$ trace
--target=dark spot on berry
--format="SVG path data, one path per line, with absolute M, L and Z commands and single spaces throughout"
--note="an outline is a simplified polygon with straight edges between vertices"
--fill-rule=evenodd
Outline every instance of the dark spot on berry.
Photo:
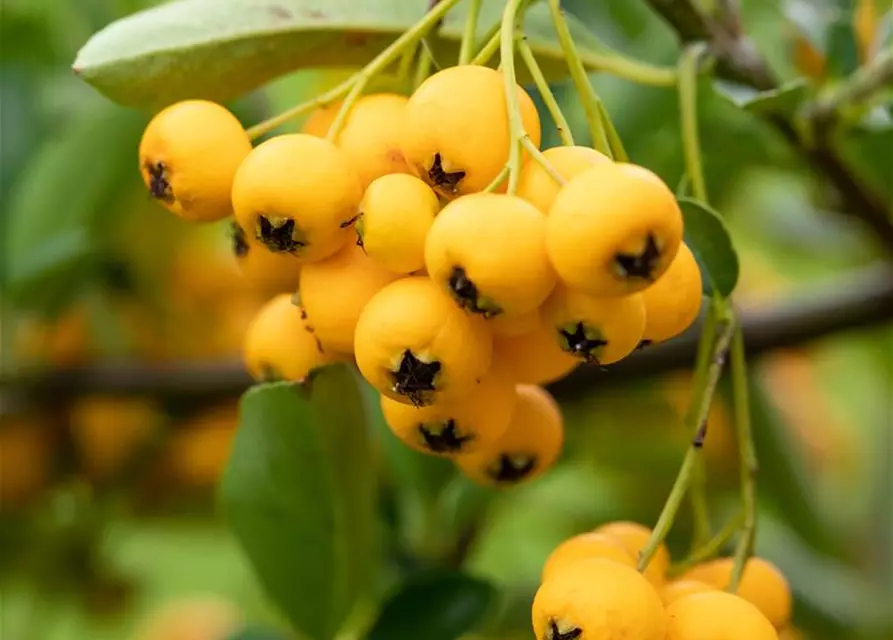
M 642 339 L 638 344 L 636 348 L 637 350 L 641 350 L 646 348 L 652 345 L 653 341 L 649 339 Z
M 168 204 L 174 203 L 175 198 L 170 184 L 167 165 L 164 162 L 146 163 L 146 169 L 149 174 L 149 189 L 151 196 Z
M 615 262 L 620 268 L 624 277 L 629 278 L 639 278 L 651 281 L 653 278 L 652 274 L 662 253 L 657 245 L 656 239 L 652 233 L 648 233 L 643 251 L 638 254 L 617 253 L 614 258 Z
M 420 407 L 431 403 L 431 395 L 435 390 L 435 379 L 443 366 L 437 361 L 427 363 L 420 360 L 408 349 L 403 352 L 398 370 L 389 373 L 393 382 L 393 391 L 410 399 L 413 405 Z
M 594 362 L 598 362 L 594 352 L 608 344 L 608 342 L 600 338 L 590 338 L 587 334 L 584 323 L 578 321 L 573 330 L 559 329 L 564 343 L 563 350 L 590 363 Z
M 458 189 L 459 182 L 467 175 L 465 171 L 446 172 L 443 168 L 441 154 L 435 154 L 432 166 L 428 169 L 427 173 L 430 183 L 436 188 L 442 191 L 449 196 L 456 196 Z
M 582 630 L 578 627 L 573 627 L 563 632 L 559 629 L 558 624 L 555 620 L 550 620 L 549 627 L 546 637 L 542 640 L 575 640 L 582 637 Z
M 276 225 L 269 219 L 261 214 L 258 218 L 258 239 L 272 251 L 294 253 L 307 244 L 295 238 L 295 221 L 292 219 L 284 219 L 280 224 Z
M 448 280 L 448 287 L 453 297 L 459 304 L 464 309 L 472 313 L 482 314 L 485 317 L 492 317 L 502 312 L 500 308 L 490 305 L 483 304 L 480 299 L 478 289 L 472 280 L 468 278 L 466 271 L 461 267 L 454 267 Z
M 355 223 L 362 215 L 362 213 L 358 213 L 358 214 L 347 220 L 340 223 L 340 228 L 344 229 L 349 227 Z
M 245 232 L 238 223 L 232 221 L 230 229 L 232 244 L 232 250 L 236 258 L 241 258 L 247 255 L 249 248 L 247 241 Z
M 474 440 L 474 435 L 460 435 L 456 430 L 456 425 L 454 419 L 450 419 L 440 425 L 418 424 L 418 430 L 424 440 L 426 447 L 433 452 L 438 453 L 456 453 L 462 450 L 466 443 Z M 439 431 L 431 427 L 440 426 Z
M 516 483 L 522 480 L 530 474 L 534 469 L 536 464 L 536 460 L 535 456 L 516 455 L 504 454 L 500 455 L 498 461 L 488 469 L 488 475 L 495 481 L 501 483 Z

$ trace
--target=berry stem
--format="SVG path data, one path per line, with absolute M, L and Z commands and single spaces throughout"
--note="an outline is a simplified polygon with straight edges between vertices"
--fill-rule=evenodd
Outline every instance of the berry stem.
M 420 53 L 418 45 L 407 48 L 403 53 L 399 62 L 396 76 L 399 86 L 404 87 L 408 86 L 411 71 L 416 60 Z
M 504 81 L 509 124 L 510 144 L 508 163 L 509 172 L 507 193 L 513 195 L 516 191 L 521 166 L 522 150 L 522 140 L 525 135 L 520 109 L 516 79 L 514 52 L 516 41 L 523 18 L 521 7 L 526 0 L 508 0 L 504 10 L 500 31 L 500 51 L 502 70 Z
M 733 317 L 728 313 L 723 318 L 723 329 L 713 348 L 703 390 L 693 400 L 698 410 L 694 413 L 695 420 L 689 425 L 692 431 L 697 432 L 691 442 L 669 496 L 658 519 L 649 541 L 641 551 L 637 568 L 642 571 L 646 568 L 657 549 L 670 531 L 691 483 L 696 464 L 700 456 L 706 434 L 706 421 L 713 396 L 725 363 L 736 324 Z
M 610 54 L 587 51 L 582 51 L 579 56 L 583 64 L 589 72 L 602 72 L 640 85 L 662 87 L 671 87 L 676 83 L 677 74 L 674 69 L 662 67 L 632 59 L 616 52 Z
M 628 162 L 629 158 L 621 139 L 603 102 L 600 99 L 597 104 L 602 121 L 606 131 L 608 142 L 612 152 L 613 159 L 618 162 Z
M 469 64 L 476 65 L 486 65 L 499 50 L 501 41 L 501 35 L 500 24 L 498 23 L 487 37 L 485 45 L 481 49 L 469 62 Z
M 521 38 L 517 44 L 518 50 L 557 128 L 558 134 L 564 146 L 575 146 L 570 127 L 537 61 L 533 52 L 525 38 Z
M 351 88 L 344 100 L 335 118 L 330 126 L 326 136 L 327 140 L 334 143 L 340 133 L 343 129 L 346 123 L 351 111 L 367 85 L 369 77 L 359 79 Z
M 693 566 L 711 559 L 717 556 L 725 545 L 740 529 L 744 521 L 744 513 L 742 509 L 731 519 L 711 538 L 691 552 L 688 557 L 673 566 L 670 570 L 671 576 L 679 576 Z
M 734 415 L 739 453 L 739 466 L 741 489 L 741 496 L 744 518 L 741 536 L 735 549 L 733 569 L 728 589 L 733 592 L 737 590 L 746 563 L 753 551 L 756 529 L 756 478 L 758 467 L 751 424 L 749 391 L 743 334 L 739 327 L 735 332 L 732 341 L 730 358 Z
M 468 64 L 470 60 L 474 57 L 474 53 L 476 41 L 476 35 L 482 0 L 469 0 L 468 13 L 461 42 L 458 63 L 460 65 Z
M 496 189 L 505 181 L 509 174 L 509 168 L 507 164 L 483 191 L 486 192 L 492 192 Z
M 573 81 L 583 103 L 592 140 L 593 148 L 611 157 L 612 155 L 606 132 L 597 105 L 600 100 L 586 74 L 586 70 L 564 16 L 559 0 L 549 0 L 549 5 L 555 29 Z
M 417 64 L 415 68 L 412 87 L 415 91 L 431 74 L 433 64 L 433 60 L 428 51 L 423 45 L 419 49 L 419 54 Z
M 678 79 L 678 91 L 683 149 L 686 171 L 689 178 L 692 195 L 701 202 L 708 203 L 708 198 L 702 163 L 698 124 L 697 101 L 697 78 L 699 61 L 706 49 L 702 42 L 686 47 L 680 59 Z
M 432 7 L 425 16 L 393 42 L 358 72 L 331 90 L 312 100 L 298 105 L 280 114 L 262 122 L 247 130 L 250 139 L 255 139 L 291 120 L 317 107 L 329 104 L 348 94 L 357 83 L 366 84 L 402 55 L 407 49 L 416 45 L 434 28 L 439 25 L 444 17 L 460 0 L 442 0 Z
M 722 311 L 714 301 L 711 305 L 706 315 L 697 350 L 696 363 L 692 383 L 692 398 L 699 398 L 707 382 L 707 375 L 717 335 L 717 319 L 722 315 Z M 709 507 L 706 496 L 706 470 L 702 457 L 698 463 L 690 490 L 690 498 L 693 515 L 693 546 L 700 545 L 711 536 L 711 527 L 709 513 Z M 692 402 L 685 413 L 683 420 L 686 425 L 697 424 L 695 413 L 698 407 L 696 403 Z
M 566 180 L 561 176 L 544 155 L 531 140 L 527 134 L 522 139 L 523 148 L 528 152 L 535 161 L 539 163 L 548 174 L 560 185 L 566 184 Z

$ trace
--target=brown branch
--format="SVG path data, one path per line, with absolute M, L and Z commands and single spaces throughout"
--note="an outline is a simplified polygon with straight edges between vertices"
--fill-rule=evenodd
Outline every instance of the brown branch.
M 777 88 L 778 82 L 771 68 L 749 39 L 732 26 L 736 22 L 727 15 L 723 21 L 718 21 L 702 11 L 693 0 L 645 0 L 676 31 L 683 44 L 698 41 L 706 41 L 717 62 L 717 72 L 720 76 L 761 91 Z M 774 114 L 767 114 L 764 120 L 778 131 L 815 171 L 824 176 L 840 195 L 843 213 L 859 218 L 870 228 L 888 251 L 893 253 L 893 206 L 856 175 L 828 136 L 818 136 L 812 141 L 802 135 L 792 119 Z M 726 2 L 726 14 L 732 5 Z
M 33 371 L 0 378 L 3 406 L 9 406 L 9 400 L 16 398 L 52 406 L 74 396 L 93 393 L 124 395 L 135 394 L 154 394 L 168 399 L 199 403 L 238 395 L 250 385 L 251 381 L 238 361 L 160 365 L 126 362 L 114 362 L 48 371 Z M 893 267 L 883 265 L 857 271 L 828 284 L 810 294 L 792 298 L 769 308 L 742 308 L 738 315 L 744 332 L 748 355 L 753 357 L 775 349 L 800 345 L 830 334 L 893 322 Z M 621 383 L 677 369 L 690 368 L 694 362 L 700 328 L 699 323 L 683 335 L 664 344 L 646 349 L 609 368 L 583 367 L 550 388 L 558 397 L 569 399 L 586 394 L 595 387 Z

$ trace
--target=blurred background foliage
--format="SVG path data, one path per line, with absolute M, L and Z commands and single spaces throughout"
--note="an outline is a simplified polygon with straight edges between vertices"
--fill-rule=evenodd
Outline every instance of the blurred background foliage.
M 134 163 L 139 136 L 150 114 L 114 106 L 69 72 L 76 51 L 96 29 L 151 2 L 144 0 L 82 0 L 76 3 L 5 0 L 0 22 L 2 47 L 0 176 L 3 232 L 2 351 L 4 374 L 116 360 L 151 362 L 222 361 L 237 358 L 246 322 L 269 294 L 246 287 L 235 270 L 225 224 L 196 227 L 170 216 L 145 196 Z M 98 394 L 38 407 L 4 393 L 0 434 L 0 578 L 2 582 L 2 628 L 5 638 L 50 640 L 124 638 L 176 602 L 192 614 L 168 614 L 172 628 L 153 638 L 221 639 L 240 617 L 280 628 L 233 539 L 214 513 L 214 487 L 227 456 L 237 417 L 237 398 L 223 398 L 211 406 L 149 395 L 122 397 Z M 893 595 L 890 506 L 893 375 L 893 329 L 889 327 L 835 336 L 763 357 L 753 366 L 754 416 L 761 460 L 758 553 L 776 562 L 789 577 L 796 596 L 795 621 L 808 638 L 890 638 Z M 681 372 L 598 390 L 567 404 L 568 440 L 563 464 L 540 481 L 507 493 L 482 496 L 450 480 L 450 467 L 404 450 L 380 427 L 383 520 L 396 557 L 416 563 L 443 561 L 451 544 L 437 523 L 472 521 L 476 533 L 463 566 L 501 587 L 506 595 L 485 630 L 500 638 L 529 637 L 529 603 L 545 556 L 563 537 L 615 518 L 652 522 L 662 506 L 687 439 L 680 420 L 687 400 L 688 374 Z M 715 205 L 726 217 L 741 255 L 740 306 L 769 306 L 811 288 L 823 278 L 876 261 L 879 250 L 863 228 L 834 213 L 823 183 L 762 124 L 707 89 L 702 94 L 702 132 L 708 185 Z M 890 2 L 744 0 L 744 26 L 781 75 L 828 87 L 850 73 L 891 40 Z M 676 185 L 683 172 L 675 93 L 598 76 L 595 82 L 633 159 Z M 566 6 L 611 46 L 653 62 L 673 65 L 677 47 L 673 34 L 641 2 L 568 0 Z M 847 155 L 866 179 L 893 198 L 893 116 L 889 107 L 876 109 L 846 137 Z M 706 451 L 715 527 L 736 508 L 737 465 L 729 406 L 721 397 L 711 415 Z M 233 108 L 247 124 L 306 99 L 344 76 L 338 71 L 300 71 L 240 100 Z M 684 555 L 690 530 L 685 517 L 668 540 L 678 560 Z M 570 85 L 556 87 L 572 122 L 584 123 Z

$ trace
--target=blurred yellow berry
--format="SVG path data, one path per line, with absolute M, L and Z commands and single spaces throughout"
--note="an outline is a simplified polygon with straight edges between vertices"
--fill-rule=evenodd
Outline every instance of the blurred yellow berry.
M 715 586 L 702 581 L 691 579 L 679 579 L 668 583 L 660 589 L 660 594 L 664 604 L 668 606 L 680 598 L 693 594 L 718 590 Z
M 647 544 L 652 534 L 652 530 L 648 527 L 638 523 L 629 521 L 617 521 L 608 523 L 598 527 L 595 531 L 613 538 L 622 544 L 630 554 L 634 556 L 638 562 L 640 552 Z M 665 582 L 670 563 L 670 554 L 665 544 L 661 542 L 645 570 L 644 575 L 651 583 L 658 587 L 662 586 Z
M 546 171 L 540 162 L 531 161 L 525 163 L 520 172 L 516 195 L 537 207 L 543 213 L 547 215 L 562 186 Z M 612 162 L 607 156 L 591 148 L 582 146 L 560 146 L 547 149 L 543 151 L 544 158 L 565 181 L 569 181 L 584 170 L 596 164 Z
M 635 569 L 610 560 L 600 559 L 583 559 L 574 565 L 566 567 L 541 585 L 535 596 L 532 609 L 533 629 L 537 640 L 665 640 L 667 631 L 667 618 L 661 601 L 653 586 Z
M 667 607 L 666 614 L 669 622 L 666 640 L 778 640 L 778 634 L 769 621 L 758 609 L 741 597 L 721 591 L 717 590 L 692 594 L 679 598 Z
M 607 535 L 595 532 L 587 532 L 567 539 L 554 549 L 547 559 L 542 572 L 541 582 L 545 582 L 552 577 L 557 577 L 565 568 L 575 566 L 579 561 L 588 558 L 599 558 L 613 561 L 635 569 L 636 561 L 633 555 L 629 553 L 622 543 Z
M 466 476 L 479 484 L 500 487 L 510 486 L 529 481 L 541 475 L 553 465 L 561 454 L 564 440 L 563 418 L 559 406 L 546 390 L 532 385 L 516 385 L 517 397 L 513 413 L 507 429 L 491 446 L 456 458 L 457 465 Z
M 169 210 L 187 220 L 207 222 L 223 219 L 232 213 L 230 196 L 234 177 L 238 168 L 251 150 L 251 142 L 237 118 L 222 105 L 202 100 L 188 100 L 173 104 L 155 115 L 144 132 L 139 149 L 139 164 L 142 177 L 152 196 Z

